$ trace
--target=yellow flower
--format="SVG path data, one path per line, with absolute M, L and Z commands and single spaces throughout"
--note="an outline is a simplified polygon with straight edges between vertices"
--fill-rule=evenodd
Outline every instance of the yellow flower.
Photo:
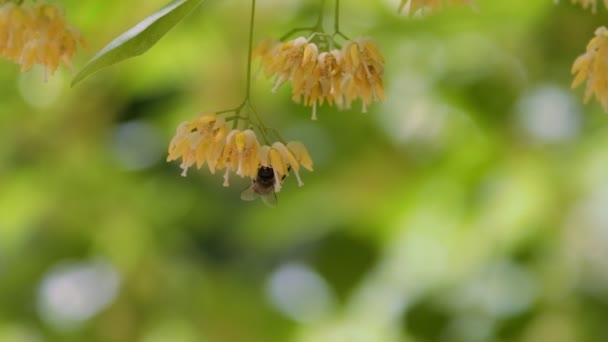
M 71 61 L 75 55 L 78 43 L 85 45 L 79 32 L 67 25 L 63 11 L 59 8 L 50 4 L 40 3 L 34 6 L 25 4 L 17 5 L 11 2 L 0 4 L 0 55 L 21 65 L 21 71 L 26 72 L 35 64 L 40 64 L 44 66 L 46 72 L 53 74 L 61 62 L 71 68 Z
M 265 39 L 258 43 L 252 52 L 252 57 L 253 59 L 258 58 L 266 58 L 277 44 L 278 43 L 274 40 L 270 39 Z
M 323 52 L 319 54 L 315 53 L 315 61 L 308 64 L 313 68 L 307 68 L 300 78 L 294 78 L 293 82 L 292 99 L 297 103 L 302 103 L 306 106 L 312 107 L 312 120 L 317 120 L 317 105 L 323 105 L 326 100 L 330 106 L 335 104 L 342 108 L 341 84 L 342 80 L 341 53 L 338 49 L 330 52 Z
M 238 176 L 245 177 L 256 178 L 258 169 L 260 163 L 258 153 L 260 146 L 255 133 L 251 130 L 240 131 L 235 129 L 228 133 L 223 151 L 217 165 L 219 169 L 226 169 L 224 176 L 224 186 L 229 186 L 229 176 L 231 171 L 235 171 Z
M 313 172 L 313 162 L 311 157 L 303 143 L 295 141 L 297 142 L 289 142 L 286 147 L 292 152 L 299 164 L 308 170 Z
M 399 7 L 398 12 L 405 11 L 406 15 L 414 14 L 420 11 L 428 10 L 434 12 L 442 9 L 446 3 L 449 5 L 468 5 L 472 7 L 475 6 L 474 0 L 402 0 Z M 588 0 L 581 0 L 584 1 L 590 1 Z
M 224 118 L 218 117 L 214 114 L 206 114 L 194 120 L 182 123 L 177 127 L 176 134 L 169 144 L 167 162 L 181 159 L 182 176 L 186 176 L 189 168 L 196 164 L 197 170 L 206 164 L 212 174 L 216 169 L 225 170 L 224 179 L 224 186 L 229 186 L 229 174 L 234 171 L 238 176 L 255 178 L 260 163 L 258 158 L 259 144 L 255 133 L 251 130 L 229 130 Z
M 330 105 L 336 104 L 340 107 L 342 107 L 342 77 L 343 79 L 342 55 L 339 50 L 333 50 L 329 52 L 324 52 L 319 55 L 317 67 L 318 79 L 321 95 L 322 93 L 321 105 L 323 101 L 323 96 L 328 101 Z
M 174 137 L 169 144 L 167 162 L 182 158 L 182 163 L 180 167 L 183 169 L 182 176 L 186 176 L 189 168 L 195 164 L 199 170 L 206 163 L 213 174 L 224 146 L 227 129 L 224 119 L 213 114 L 206 114 L 193 121 L 185 122 L 179 125 Z
M 595 32 L 595 36 L 588 44 L 585 53 L 576 59 L 572 67 L 572 73 L 576 74 L 572 83 L 572 88 L 576 88 L 586 80 L 586 87 L 585 91 L 584 102 L 587 103 L 593 94 L 602 105 L 604 110 L 608 112 L 608 65 L 606 61 L 608 58 L 608 29 L 605 27 L 600 27 Z
M 167 162 L 181 159 L 182 176 L 186 176 L 188 169 L 194 165 L 199 169 L 207 163 L 211 174 L 218 170 L 225 170 L 223 186 L 229 186 L 229 179 L 232 172 L 243 178 L 249 178 L 255 181 L 261 166 L 272 168 L 274 175 L 274 192 L 280 191 L 282 181 L 289 172 L 293 171 L 296 176 L 299 186 L 303 185 L 299 172 L 301 167 L 313 171 L 313 162 L 305 146 L 300 142 L 289 142 L 287 146 L 280 142 L 275 142 L 271 146 L 265 145 L 261 146 L 254 131 L 249 129 L 245 130 L 229 129 L 224 119 L 213 114 L 205 114 L 194 120 L 181 123 L 178 127 L 175 135 L 169 144 Z
M 380 101 L 384 100 L 384 86 L 383 82 L 384 64 L 384 60 L 378 48 L 373 41 L 366 39 L 357 39 L 346 44 L 343 49 L 343 66 L 345 75 L 343 81 L 343 94 L 346 108 L 350 108 L 351 104 L 355 99 L 360 98 L 362 102 L 362 111 L 366 112 L 369 105 L 374 101 Z
M 289 142 L 286 147 L 282 142 L 275 142 L 271 146 L 265 145 L 260 148 L 259 155 L 260 166 L 269 167 L 273 169 L 275 182 L 274 183 L 274 191 L 278 193 L 281 189 L 281 180 L 292 170 L 296 176 L 299 186 L 304 186 L 299 173 L 300 165 L 312 172 L 312 160 L 305 147 L 301 142 Z
M 309 68 L 312 61 L 315 50 L 318 50 L 315 44 L 309 43 L 303 36 L 296 39 L 283 43 L 277 43 L 273 44 L 268 41 L 263 41 L 256 49 L 256 56 L 262 57 L 262 67 L 267 77 L 275 77 L 273 92 L 275 92 L 283 83 L 296 77 L 301 77 L 304 69 Z
M 312 108 L 312 119 L 317 120 L 317 107 L 326 103 L 331 106 L 335 105 L 340 109 L 350 109 L 353 102 L 360 99 L 362 103 L 362 111 L 366 112 L 369 105 L 375 101 L 380 101 L 384 99 L 384 84 L 383 80 L 384 66 L 384 60 L 377 46 L 372 40 L 360 38 L 346 43 L 341 50 L 319 51 L 318 47 L 302 37 L 283 43 L 272 43 L 266 40 L 259 44 L 255 54 L 261 58 L 262 67 L 268 77 L 275 77 L 273 92 L 285 82 L 289 81 L 292 86 L 292 97 L 293 101 Z

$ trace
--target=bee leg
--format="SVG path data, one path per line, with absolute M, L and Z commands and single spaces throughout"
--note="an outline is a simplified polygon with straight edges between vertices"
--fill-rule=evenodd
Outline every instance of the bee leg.
M 281 181 L 282 181 L 286 178 L 287 174 L 286 174 L 282 176 Z M 291 166 L 288 166 L 287 171 L 288 174 L 291 170 Z

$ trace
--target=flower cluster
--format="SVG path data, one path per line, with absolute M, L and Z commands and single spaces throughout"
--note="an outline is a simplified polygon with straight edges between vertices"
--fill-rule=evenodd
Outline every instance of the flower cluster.
M 186 176 L 188 169 L 194 165 L 199 169 L 206 164 L 212 174 L 217 170 L 225 170 L 224 177 L 224 186 L 229 186 L 229 177 L 232 172 L 241 177 L 256 178 L 259 168 L 263 166 L 273 168 L 275 175 L 275 192 L 279 191 L 281 187 L 281 180 L 293 169 L 299 185 L 303 185 L 299 175 L 300 165 L 312 172 L 313 162 L 305 146 L 300 142 L 290 142 L 286 145 L 280 142 L 276 142 L 271 145 L 260 145 L 254 131 L 249 129 L 245 130 L 230 129 L 224 118 L 211 114 L 205 114 L 194 120 L 182 123 L 178 127 L 176 133 L 169 146 L 167 161 L 181 159 L 182 176 Z
M 433 11 L 437 11 L 442 9 L 446 3 L 449 5 L 467 5 L 472 7 L 475 5 L 474 0 L 401 0 L 399 11 L 404 11 L 408 15 L 417 13 L 419 11 L 428 10 Z M 588 0 L 580 0 L 583 1 L 590 1 Z
M 605 27 L 600 27 L 595 32 L 595 36 L 588 44 L 585 53 L 577 58 L 574 63 L 572 69 L 572 73 L 576 74 L 572 83 L 572 88 L 576 88 L 586 80 L 586 86 L 584 99 L 585 103 L 594 95 L 603 106 L 604 110 L 608 112 L 608 65 L 605 60 L 608 60 L 608 29 Z
M 341 109 L 350 109 L 353 102 L 360 99 L 362 103 L 362 111 L 366 112 L 368 106 L 375 101 L 380 101 L 384 99 L 384 85 L 383 81 L 384 65 L 384 60 L 376 44 L 370 39 L 358 39 L 346 42 L 341 49 L 333 49 L 329 51 L 321 51 L 317 45 L 303 37 L 284 42 L 263 41 L 256 49 L 253 56 L 260 57 L 263 70 L 268 77 L 274 77 L 274 92 L 285 82 L 291 82 L 292 88 L 292 98 L 297 103 L 301 103 L 312 108 L 312 119 L 316 120 L 316 111 L 317 107 L 327 102 L 330 106 L 334 105 Z
M 0 4 L 0 55 L 21 65 L 21 71 L 28 71 L 35 63 L 45 66 L 45 70 L 53 74 L 61 62 L 71 67 L 71 60 L 75 54 L 78 43 L 84 44 L 83 40 L 78 31 L 67 25 L 64 15 L 61 9 L 55 6 L 41 2 L 36 5 L 17 5 L 11 2 Z

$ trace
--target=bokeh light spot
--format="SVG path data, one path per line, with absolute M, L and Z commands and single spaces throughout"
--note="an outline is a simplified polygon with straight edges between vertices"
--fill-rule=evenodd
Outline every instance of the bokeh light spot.
M 49 108 L 51 106 L 58 100 L 65 86 L 65 80 L 61 72 L 57 72 L 51 77 L 49 76 L 45 81 L 45 72 L 43 67 L 38 66 L 34 66 L 29 72 L 21 74 L 18 83 L 19 92 L 24 101 L 34 108 L 41 109 Z
M 518 106 L 518 118 L 521 128 L 529 137 L 537 142 L 544 143 L 557 143 L 569 141 L 578 136 L 581 124 L 580 119 L 580 114 L 571 94 L 560 88 L 552 86 L 543 86 L 534 90 L 530 93 L 522 98 Z
M 318 321 L 327 316 L 333 307 L 334 299 L 326 282 L 320 275 L 305 265 L 292 263 L 280 266 L 276 271 L 271 274 L 267 284 L 267 293 L 271 301 L 280 312 L 297 321 L 304 322 L 311 322 Z
M 159 131 L 149 124 L 141 121 L 132 121 L 118 125 L 113 131 L 111 143 L 114 156 L 123 168 L 130 171 L 135 171 L 149 168 L 160 161 L 165 150 L 161 143 L 164 141 Z
M 98 313 L 113 301 L 118 292 L 120 281 L 118 273 L 109 263 L 102 261 L 94 261 L 92 262 L 68 262 L 57 265 L 46 274 L 40 285 L 38 296 L 38 307 L 39 313 L 43 320 L 56 328 L 63 330 L 72 328 L 80 323 L 89 319 Z

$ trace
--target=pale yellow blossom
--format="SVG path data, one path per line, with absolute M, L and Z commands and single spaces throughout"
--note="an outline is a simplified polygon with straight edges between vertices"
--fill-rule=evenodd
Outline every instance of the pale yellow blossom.
M 330 106 L 335 106 L 341 109 L 350 109 L 354 101 L 361 100 L 363 113 L 372 102 L 384 100 L 384 60 L 377 45 L 370 39 L 359 38 L 352 41 L 347 41 L 342 49 L 333 49 L 329 51 L 320 51 L 316 44 L 308 42 L 303 36 L 298 38 L 284 43 L 272 43 L 267 40 L 261 42 L 256 49 L 255 55 L 261 59 L 262 68 L 268 77 L 274 77 L 274 91 L 285 82 L 291 83 L 293 101 L 312 108 L 312 119 L 317 120 L 317 107 L 326 103 Z
M 343 51 L 344 61 L 343 65 L 344 71 L 343 88 L 344 104 L 346 108 L 350 108 L 352 102 L 356 99 L 361 99 L 362 103 L 362 111 L 366 112 L 368 107 L 372 102 L 384 100 L 384 86 L 383 82 L 384 64 L 384 60 L 378 48 L 372 40 L 368 39 L 357 39 L 344 46 Z
M 169 144 L 167 161 L 173 161 L 181 158 L 182 162 L 181 167 L 183 171 L 181 176 L 186 176 L 189 168 L 194 165 L 199 169 L 206 163 L 213 174 L 215 172 L 216 166 L 224 146 L 227 129 L 224 119 L 213 114 L 205 114 L 195 120 L 182 123 L 177 127 L 176 134 Z
M 572 72 L 575 76 L 572 83 L 574 89 L 585 82 L 585 89 L 584 102 L 587 103 L 594 94 L 596 98 L 601 104 L 604 110 L 608 112 L 608 62 L 608 29 L 605 27 L 600 27 L 595 32 L 595 36 L 588 44 L 585 53 L 576 59 L 572 67 Z
M 78 44 L 84 45 L 83 39 L 79 32 L 66 23 L 64 13 L 60 8 L 40 1 L 35 5 L 24 3 L 19 5 L 9 2 L 0 5 L 0 55 L 20 65 L 23 72 L 27 71 L 35 64 L 43 65 L 48 73 L 53 74 L 62 62 L 69 67 L 76 52 Z
M 259 165 L 260 164 L 258 154 L 260 146 L 255 133 L 251 130 L 242 131 L 234 129 L 228 133 L 223 151 L 217 165 L 220 170 L 225 168 L 224 181 L 224 186 L 229 186 L 229 175 L 232 170 L 239 176 L 243 177 L 256 178 Z
M 309 171 L 313 171 L 313 162 L 311 156 L 306 148 L 303 143 L 297 141 L 293 142 L 289 142 L 286 147 L 292 152 L 296 159 L 298 163 Z
M 274 192 L 280 192 L 282 180 L 289 172 L 293 172 L 296 177 L 299 187 L 304 185 L 300 176 L 300 165 L 312 172 L 312 160 L 305 147 L 301 142 L 289 142 L 287 146 L 280 142 L 274 142 L 271 146 L 265 145 L 260 148 L 259 153 L 260 166 L 269 167 L 273 169 L 275 182 L 274 183 Z
M 285 43 L 277 43 L 270 46 L 268 41 L 263 42 L 262 46 L 257 49 L 256 55 L 262 56 L 262 66 L 265 73 L 268 77 L 274 77 L 274 83 L 273 92 L 277 90 L 283 83 L 294 78 L 302 77 L 307 72 L 304 70 L 310 70 L 314 65 L 314 55 L 318 50 L 315 44 L 310 44 L 303 36 L 296 39 Z
M 182 176 L 186 176 L 188 169 L 195 165 L 199 169 L 206 164 L 212 174 L 217 170 L 224 170 L 224 186 L 229 186 L 230 175 L 233 173 L 243 178 L 257 179 L 259 170 L 262 166 L 272 168 L 274 175 L 274 192 L 280 191 L 283 179 L 291 172 L 295 173 L 299 186 L 303 185 L 299 172 L 301 166 L 312 172 L 313 162 L 305 146 L 300 142 L 290 142 L 286 145 L 280 142 L 275 142 L 270 145 L 260 145 L 254 131 L 250 129 L 243 130 L 229 129 L 225 119 L 212 113 L 203 115 L 194 120 L 185 122 L 179 125 L 174 136 L 169 145 L 167 161 L 171 161 L 181 159 Z

